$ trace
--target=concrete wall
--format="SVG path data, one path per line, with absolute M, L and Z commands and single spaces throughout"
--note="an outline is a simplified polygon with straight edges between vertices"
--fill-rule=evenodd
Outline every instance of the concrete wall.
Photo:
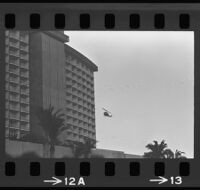
M 112 150 L 104 149 L 93 149 L 92 152 L 93 155 L 102 156 L 105 158 L 125 158 L 124 153 L 125 152 Z
M 34 153 L 38 156 L 42 158 L 48 158 L 50 157 L 49 152 L 49 145 L 45 145 L 36 143 L 27 142 L 17 141 L 6 139 L 6 153 L 11 156 L 14 157 L 19 157 L 27 153 Z M 103 158 L 143 158 L 143 157 L 138 155 L 124 154 L 124 152 L 120 151 L 111 150 L 105 149 L 92 149 L 91 154 L 97 156 L 103 156 Z M 54 158 L 62 158 L 66 157 L 69 158 L 73 158 L 73 154 L 71 149 L 69 147 L 59 146 L 55 146 L 55 151 Z
M 60 158 L 67 157 L 68 158 L 73 157 L 73 154 L 71 149 L 67 147 L 61 146 L 55 146 L 55 158 Z
M 43 145 L 41 144 L 33 143 L 29 142 L 15 141 L 7 139 L 6 140 L 6 150 L 5 150 L 7 154 L 13 157 L 20 157 L 22 154 L 27 153 L 33 152 L 39 156 L 39 157 L 43 157 Z
M 137 155 L 129 154 L 125 154 L 125 158 L 145 158 L 141 155 Z
M 23 155 L 23 154 L 30 153 L 34 153 L 38 156 L 42 158 L 45 157 L 49 157 L 48 151 L 49 147 L 45 145 L 36 143 L 27 142 L 17 141 L 6 139 L 6 150 L 5 150 L 7 154 L 13 157 L 19 157 Z M 55 146 L 55 158 L 72 157 L 73 157 L 73 155 L 71 149 L 67 147 L 61 146 Z
M 140 155 L 126 154 L 122 151 L 111 150 L 107 149 L 93 149 L 92 151 L 92 155 L 103 156 L 105 158 L 142 158 L 144 157 Z

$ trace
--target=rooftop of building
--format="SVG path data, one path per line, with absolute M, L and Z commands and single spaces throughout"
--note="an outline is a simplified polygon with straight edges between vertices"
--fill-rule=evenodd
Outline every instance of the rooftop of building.
M 92 153 L 96 155 L 101 155 L 105 158 L 143 158 L 143 156 L 141 155 L 131 154 L 127 154 L 123 151 L 115 150 L 106 149 L 102 149 L 96 148 L 97 149 L 92 149 Z
M 129 154 L 125 154 L 125 158 L 144 158 L 144 156 L 142 155 Z
M 68 42 L 69 42 L 69 36 L 65 35 L 64 32 L 56 31 L 47 31 L 44 33 L 46 33 L 52 37 L 57 39 L 58 40 L 59 40 L 65 43 Z
M 55 39 L 64 43 L 69 42 L 69 36 L 65 35 L 64 32 L 60 31 L 41 31 L 44 33 L 48 35 L 53 38 L 55 38 Z M 38 31 L 32 31 L 29 33 L 38 33 Z
M 65 52 L 69 52 L 74 55 L 74 56 L 78 58 L 89 67 L 94 71 L 92 72 L 98 71 L 98 67 L 90 60 L 85 56 L 78 51 L 73 48 L 70 46 L 66 44 L 65 45 Z

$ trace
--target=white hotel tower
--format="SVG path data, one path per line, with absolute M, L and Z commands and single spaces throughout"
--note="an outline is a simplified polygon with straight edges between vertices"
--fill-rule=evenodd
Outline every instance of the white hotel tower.
M 24 135 L 28 133 L 30 129 L 29 114 L 29 108 L 30 110 L 29 103 L 29 36 L 27 32 L 17 31 L 6 31 L 5 38 L 5 51 L 6 73 L 6 137 L 19 139 Z

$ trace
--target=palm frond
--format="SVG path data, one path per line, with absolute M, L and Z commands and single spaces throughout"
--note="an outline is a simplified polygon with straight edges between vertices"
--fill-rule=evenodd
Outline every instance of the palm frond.
M 40 126 L 42 127 L 47 137 L 50 141 L 50 143 L 55 143 L 57 141 L 57 137 L 59 133 L 60 128 L 63 127 L 65 120 L 65 119 L 61 117 L 65 115 L 64 114 L 59 112 L 61 112 L 61 110 L 55 111 L 54 107 L 50 104 L 48 108 L 39 108 L 37 114 Z

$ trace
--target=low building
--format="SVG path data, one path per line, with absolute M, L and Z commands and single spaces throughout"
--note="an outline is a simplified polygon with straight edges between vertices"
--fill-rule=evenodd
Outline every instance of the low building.
M 125 158 L 145 158 L 141 155 L 129 154 L 125 154 Z
M 98 149 L 92 149 L 92 154 L 95 158 L 96 155 L 96 157 L 111 158 L 143 158 L 143 156 L 139 155 L 127 154 L 122 151 L 113 150 L 105 149 L 100 149 L 96 148 Z

